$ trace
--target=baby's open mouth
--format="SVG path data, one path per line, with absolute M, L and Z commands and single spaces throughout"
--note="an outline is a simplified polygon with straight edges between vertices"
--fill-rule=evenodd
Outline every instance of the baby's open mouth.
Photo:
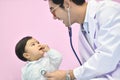
M 38 50 L 40 50 L 44 49 L 44 47 L 42 47 Z

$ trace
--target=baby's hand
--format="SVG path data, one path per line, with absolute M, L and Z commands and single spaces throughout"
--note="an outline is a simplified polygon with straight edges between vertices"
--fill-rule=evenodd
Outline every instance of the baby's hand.
M 43 44 L 42 47 L 43 47 L 43 51 L 46 52 L 50 50 L 50 49 L 47 44 Z

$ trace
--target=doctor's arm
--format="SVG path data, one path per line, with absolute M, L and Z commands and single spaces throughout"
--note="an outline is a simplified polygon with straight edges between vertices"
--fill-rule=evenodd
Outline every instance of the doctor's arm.
M 47 72 L 45 75 L 46 78 L 47 76 L 47 80 L 74 80 L 75 78 L 73 72 L 73 70 L 65 71 L 67 70 L 57 70 L 53 72 L 49 72 L 51 73 Z M 69 74 L 70 79 L 66 79 L 68 76 Z

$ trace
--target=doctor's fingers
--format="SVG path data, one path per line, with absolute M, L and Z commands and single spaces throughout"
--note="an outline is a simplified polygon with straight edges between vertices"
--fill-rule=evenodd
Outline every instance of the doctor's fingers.
M 47 77 L 47 80 L 66 80 L 66 71 L 60 70 L 58 70 L 53 72 L 47 73 L 46 72 L 45 77 Z
M 47 80 L 55 80 L 57 79 L 51 78 L 47 78 Z
M 55 79 L 54 75 L 51 71 L 51 73 L 47 72 L 44 76 L 48 79 L 46 80 L 58 80 L 56 79 Z
M 51 78 L 52 77 L 52 73 L 47 72 L 44 76 L 48 78 Z
M 59 78 L 52 76 L 54 77 L 49 77 L 51 76 L 47 77 L 47 80 L 62 80 L 64 79 L 59 79 Z

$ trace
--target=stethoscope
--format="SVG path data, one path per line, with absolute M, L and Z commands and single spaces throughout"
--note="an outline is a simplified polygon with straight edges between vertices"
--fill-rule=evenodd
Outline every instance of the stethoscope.
M 72 49 L 74 54 L 78 61 L 81 66 L 82 64 L 82 63 L 79 58 L 73 46 L 72 41 L 72 31 L 70 18 L 70 8 L 68 8 L 68 19 L 69 25 L 68 30 L 70 41 L 70 45 Z

